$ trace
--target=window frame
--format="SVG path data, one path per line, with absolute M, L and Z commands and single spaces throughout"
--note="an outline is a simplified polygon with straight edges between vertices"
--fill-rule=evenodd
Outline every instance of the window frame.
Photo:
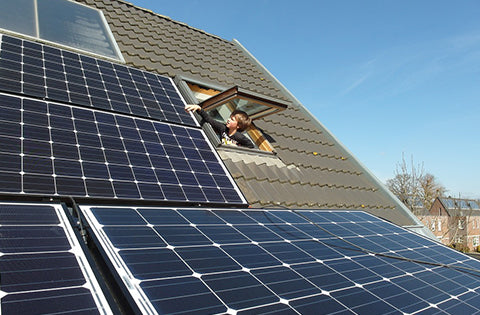
M 254 93 L 248 91 L 235 86 L 232 88 L 226 88 L 214 83 L 209 83 L 183 75 L 175 75 L 174 81 L 182 94 L 187 103 L 200 105 L 204 102 L 215 96 L 231 89 L 236 88 L 242 92 L 240 93 L 248 93 L 265 101 L 272 101 L 281 106 L 277 107 L 286 109 L 288 105 L 279 101 Z M 223 145 L 211 128 L 204 129 L 206 132 L 208 137 L 216 147 L 228 150 L 251 151 L 258 153 L 271 155 L 275 153 L 273 147 L 261 130 L 256 127 L 253 120 L 264 117 L 267 115 L 263 115 L 260 117 L 256 116 L 252 119 L 253 123 L 249 129 L 245 131 L 253 141 L 257 148 L 250 148 L 227 145 Z M 200 95 L 209 96 L 201 99 Z M 268 115 L 278 112 L 278 110 L 270 113 Z
M 257 113 L 249 114 L 250 118 L 253 120 L 265 117 L 269 115 L 277 113 L 286 109 L 287 105 L 276 100 L 267 98 L 267 97 L 248 91 L 237 86 L 234 86 L 224 91 L 222 91 L 215 95 L 203 101 L 198 104 L 206 111 L 222 106 L 231 101 L 238 98 L 244 100 L 251 100 L 258 104 L 269 107 L 268 108 Z

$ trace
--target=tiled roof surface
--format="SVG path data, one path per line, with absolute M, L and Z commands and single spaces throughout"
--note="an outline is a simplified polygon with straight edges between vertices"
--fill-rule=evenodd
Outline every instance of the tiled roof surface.
M 341 146 L 307 114 L 296 106 L 290 97 L 262 67 L 257 64 L 236 44 L 160 15 L 119 0 L 75 0 L 102 9 L 128 65 L 173 77 L 179 75 L 227 87 L 237 85 L 248 90 L 291 103 L 287 110 L 255 122 L 257 127 L 263 131 L 275 149 L 276 156 L 266 157 L 262 155 L 248 158 L 253 153 L 246 153 L 223 151 L 221 155 L 234 178 L 250 204 L 263 207 L 272 206 L 295 208 L 313 208 L 358 209 L 366 210 L 401 225 L 417 224 L 400 210 L 394 200 L 384 192 L 379 187 Z

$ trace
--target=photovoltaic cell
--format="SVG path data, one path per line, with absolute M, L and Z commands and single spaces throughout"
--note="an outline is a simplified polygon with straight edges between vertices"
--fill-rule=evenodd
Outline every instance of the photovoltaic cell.
M 182 202 L 207 202 L 241 204 L 245 202 L 202 132 L 196 128 L 173 125 L 67 105 L 0 93 L 0 168 L 0 191 L 13 193 L 89 197 L 177 201 Z
M 0 207 L 0 270 L 1 274 L 0 291 L 0 313 L 7 314 L 47 314 L 72 312 L 96 314 L 112 314 L 110 309 L 91 269 L 61 206 L 57 204 L 39 204 L 11 203 L 1 202 Z
M 82 206 L 81 210 L 92 231 L 111 261 L 121 261 L 122 267 L 114 267 L 143 313 L 207 314 L 216 313 L 258 314 L 264 312 L 280 312 L 284 314 L 354 313 L 361 314 L 376 312 L 383 314 L 404 313 L 444 313 L 451 314 L 480 312 L 480 262 L 460 253 L 363 212 L 350 211 L 230 209 L 113 207 L 99 206 Z M 140 235 L 139 239 L 133 241 L 134 235 Z
M 184 111 L 185 104 L 177 89 L 170 78 L 148 72 L 75 53 L 1 34 L 0 53 L 0 90 L 32 97 L 114 111 L 127 114 L 193 126 L 198 126 L 192 116 Z

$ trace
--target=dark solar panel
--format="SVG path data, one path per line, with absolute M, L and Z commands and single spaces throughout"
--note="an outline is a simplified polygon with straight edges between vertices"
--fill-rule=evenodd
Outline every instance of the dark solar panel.
M 157 122 L 98 111 L 4 94 L 0 94 L 0 192 L 50 195 L 175 201 L 187 202 L 246 203 L 200 129 Z
M 0 297 L 1 301 L 0 314 L 56 314 L 70 312 L 74 313 L 107 314 L 111 312 L 109 307 L 76 237 L 61 206 L 57 204 L 26 204 L 1 202 L 0 207 L 0 272 L 1 276 L 0 289 Z
M 192 116 L 184 111 L 184 101 L 170 78 L 125 66 L 36 43 L 0 34 L 1 39 L 0 48 L 0 90 L 7 92 L 22 94 L 33 97 L 103 109 L 149 118 L 193 126 L 197 126 Z
M 444 246 L 362 212 L 290 210 L 180 209 L 82 206 L 82 212 L 111 261 L 121 261 L 123 267 L 116 267 L 130 293 L 138 297 L 137 304 L 144 312 L 199 314 L 223 313 L 254 314 L 265 312 L 281 312 L 285 314 L 353 313 L 364 314 L 375 312 L 380 314 L 401 313 L 480 313 L 480 262 Z

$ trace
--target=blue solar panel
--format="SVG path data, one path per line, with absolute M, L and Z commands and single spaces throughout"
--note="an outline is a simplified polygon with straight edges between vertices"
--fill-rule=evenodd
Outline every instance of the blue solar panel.
M 472 210 L 480 210 L 480 207 L 478 202 L 471 200 L 467 201 L 467 202 L 469 206 Z
M 194 126 L 198 126 L 192 116 L 184 111 L 185 104 L 177 89 L 170 78 L 148 72 L 71 52 L 5 35 L 0 35 L 1 39 L 0 48 L 0 90 L 13 93 L 20 93 L 32 97 L 108 110 L 165 121 Z
M 43 101 L 0 93 L 0 159 L 0 191 L 12 193 L 109 198 L 225 203 L 239 204 L 246 203 L 201 130 L 195 128 L 174 125 L 56 103 Z
M 30 204 L 1 202 L 0 207 L 0 271 L 1 275 L 0 290 L 0 296 L 1 302 L 0 313 L 7 314 L 48 314 L 73 312 L 95 314 L 109 314 L 111 311 L 65 214 L 61 206 L 57 204 Z
M 137 305 L 146 313 L 203 313 L 256 314 L 264 312 L 280 312 L 285 314 L 352 313 L 448 313 L 452 314 L 480 312 L 480 262 L 444 246 L 363 212 L 347 211 L 199 209 L 183 208 L 145 208 L 82 206 L 82 212 L 101 246 L 112 261 L 121 261 L 112 269 L 121 276 L 129 293 L 136 298 Z

